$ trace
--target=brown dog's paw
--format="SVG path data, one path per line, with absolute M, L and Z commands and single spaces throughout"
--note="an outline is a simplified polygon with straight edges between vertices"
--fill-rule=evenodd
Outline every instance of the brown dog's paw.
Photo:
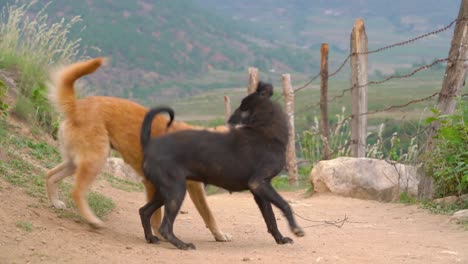
M 223 233 L 221 232 L 217 234 L 214 234 L 215 240 L 219 242 L 228 242 L 232 241 L 232 236 L 230 234 L 226 233 Z
M 292 231 L 297 237 L 301 237 L 305 236 L 305 233 L 302 228 L 298 227 L 294 228 Z
M 57 209 L 66 209 L 67 207 L 65 203 L 63 201 L 59 200 L 55 200 L 53 201 L 52 202 L 52 206 Z
M 89 222 L 89 225 L 94 229 L 100 229 L 104 227 L 104 222 L 101 221 L 101 220 L 97 220 L 93 222 Z

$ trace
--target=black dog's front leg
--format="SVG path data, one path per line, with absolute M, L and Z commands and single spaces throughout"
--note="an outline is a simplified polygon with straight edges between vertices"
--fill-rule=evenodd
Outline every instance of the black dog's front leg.
M 266 223 L 268 231 L 274 238 L 278 245 L 279 244 L 293 243 L 292 239 L 288 237 L 285 237 L 279 232 L 276 221 L 276 218 L 272 209 L 271 203 L 268 202 L 264 200 L 259 196 L 252 192 L 254 196 L 254 198 L 259 208 Z
M 296 236 L 301 237 L 305 235 L 305 234 L 301 227 L 298 226 L 294 218 L 291 207 L 289 205 L 274 189 L 269 181 L 260 180 L 262 181 L 253 181 L 249 183 L 250 188 L 252 192 L 268 202 L 273 204 L 281 210 L 286 218 L 288 222 L 289 226 L 291 230 Z

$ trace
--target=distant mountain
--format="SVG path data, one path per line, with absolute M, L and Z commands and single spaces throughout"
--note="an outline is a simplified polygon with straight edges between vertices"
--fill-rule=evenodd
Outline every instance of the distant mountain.
M 330 36 L 314 34 L 314 32 L 322 32 L 341 22 L 347 21 L 350 25 L 345 30 L 350 31 L 354 19 L 361 17 L 368 21 L 376 21 L 387 22 L 395 28 L 386 28 L 390 31 L 394 30 L 403 34 L 424 32 L 449 22 L 457 17 L 460 0 L 441 1 L 437 0 L 305 0 L 284 1 L 280 0 L 259 0 L 255 1 L 245 0 L 228 1 L 208 0 L 194 0 L 199 5 L 234 21 L 248 22 L 251 26 L 262 29 L 263 35 L 278 40 L 303 46 L 312 45 L 318 41 L 317 37 L 327 42 L 334 38 Z
M 230 71 L 243 71 L 249 66 L 255 65 L 264 71 L 274 69 L 284 71 L 307 72 L 313 69 L 310 62 L 313 58 L 307 50 L 274 43 L 256 36 L 256 32 L 247 26 L 234 24 L 223 16 L 215 14 L 188 0 L 167 1 L 145 0 L 130 1 L 126 0 L 89 0 L 85 1 L 67 0 L 56 0 L 46 9 L 52 21 L 65 17 L 70 18 L 77 15 L 82 17 L 85 30 L 75 29 L 71 36 L 82 38 L 82 43 L 87 46 L 95 46 L 103 51 L 95 54 L 91 49 L 90 55 L 104 55 L 112 58 L 107 74 L 99 80 L 100 87 L 107 87 L 105 93 L 123 96 L 133 95 L 140 98 L 152 95 L 164 85 L 173 87 L 172 94 L 177 95 L 190 93 L 192 88 L 177 84 L 203 75 L 213 70 Z M 38 10 L 49 0 L 39 0 Z
M 261 71 L 269 74 L 285 72 L 311 74 L 318 70 L 319 47 L 322 42 L 330 42 L 330 64 L 334 66 L 347 55 L 352 24 L 357 17 L 365 17 L 369 38 L 369 46 L 379 46 L 436 28 L 456 17 L 460 1 L 420 0 L 403 1 L 349 0 L 293 0 L 289 1 L 271 0 L 248 1 L 244 0 L 227 1 L 209 0 L 88 0 L 84 1 L 70 0 L 54 0 L 47 10 L 51 21 L 78 15 L 82 17 L 84 29 L 74 28 L 71 36 L 82 38 L 82 45 L 100 47 L 101 53 L 89 48 L 89 56 L 102 55 L 112 57 L 111 65 L 99 73 L 94 82 L 100 90 L 98 94 L 107 94 L 154 101 L 157 96 L 174 97 L 192 94 L 199 90 L 244 85 L 246 67 L 251 66 L 259 67 Z M 434 38 L 423 43 L 423 48 L 415 48 L 409 63 L 407 55 L 395 55 L 390 52 L 378 61 L 386 67 L 417 62 L 445 54 L 451 31 L 440 38 Z M 35 8 L 40 9 L 49 0 L 39 0 Z M 16 0 L 0 1 L 1 7 Z

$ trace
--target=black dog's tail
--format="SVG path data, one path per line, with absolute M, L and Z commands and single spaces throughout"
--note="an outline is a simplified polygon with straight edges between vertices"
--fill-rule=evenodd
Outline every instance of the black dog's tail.
M 140 142 L 143 149 L 145 149 L 145 148 L 149 141 L 151 136 L 151 131 L 152 123 L 154 118 L 157 114 L 165 112 L 169 114 L 170 118 L 167 124 L 168 128 L 172 123 L 174 119 L 174 111 L 172 108 L 168 107 L 157 107 L 149 110 L 146 114 L 144 118 L 141 130 L 141 135 Z

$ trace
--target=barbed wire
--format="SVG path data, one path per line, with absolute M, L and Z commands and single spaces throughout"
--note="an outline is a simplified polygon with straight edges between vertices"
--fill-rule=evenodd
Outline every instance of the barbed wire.
M 348 54 L 348 55 L 336 70 L 329 74 L 328 73 L 328 78 L 333 77 L 341 71 L 352 56 L 370 54 L 376 53 L 396 47 L 406 45 L 428 37 L 434 35 L 441 33 L 449 29 L 458 21 L 467 20 L 468 18 L 464 18 L 458 19 L 458 18 L 453 20 L 445 26 L 439 29 L 420 35 L 410 39 L 395 43 L 382 47 L 372 50 L 364 52 L 355 52 Z M 299 88 L 294 89 L 294 93 L 301 91 L 307 87 L 321 75 L 321 71 L 315 75 L 307 82 Z
M 423 65 L 415 69 L 411 72 L 407 74 L 401 75 L 393 75 L 378 81 L 371 81 L 365 84 L 351 87 L 346 89 L 341 90 L 341 94 L 333 96 L 332 98 L 327 100 L 327 102 L 332 102 L 337 99 L 340 98 L 344 97 L 345 93 L 350 91 L 354 88 L 362 88 L 366 86 L 380 84 L 384 83 L 393 79 L 399 79 L 411 77 L 420 71 L 423 70 L 433 67 L 435 65 L 440 63 L 449 61 L 449 58 L 446 58 L 442 59 L 438 59 L 429 64 Z
M 342 70 L 344 66 L 347 62 L 352 56 L 370 54 L 376 53 L 389 49 L 400 46 L 406 45 L 427 37 L 438 34 L 447 30 L 451 28 L 458 20 L 459 19 L 455 19 L 452 21 L 447 25 L 442 28 L 414 37 L 414 38 L 399 42 L 395 43 L 379 48 L 365 52 L 357 53 L 359 52 L 350 53 L 340 65 L 337 70 L 328 75 L 328 77 L 332 77 Z M 468 18 L 463 18 L 459 20 L 465 20 Z

